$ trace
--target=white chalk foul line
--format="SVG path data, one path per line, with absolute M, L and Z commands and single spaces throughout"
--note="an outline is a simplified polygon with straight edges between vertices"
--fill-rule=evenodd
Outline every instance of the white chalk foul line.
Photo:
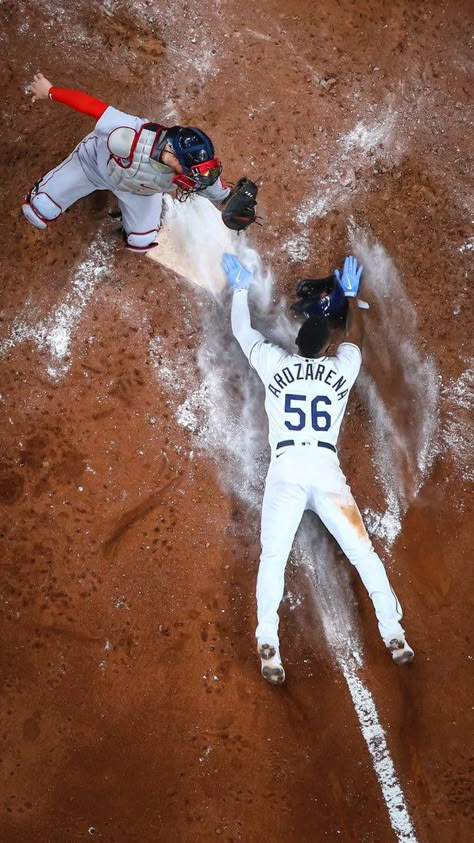
M 357 622 L 350 599 L 346 598 L 348 586 L 348 568 L 341 568 L 335 564 L 334 548 L 325 533 L 315 523 L 305 521 L 296 542 L 297 563 L 305 570 L 311 584 L 310 594 L 322 623 L 327 642 L 346 681 L 363 737 L 372 760 L 373 768 L 380 786 L 391 826 L 400 843 L 416 843 L 416 837 L 404 794 L 398 778 L 372 694 L 359 676 L 359 671 L 363 664 L 362 648 L 357 629 Z
M 417 843 L 417 839 L 413 825 L 388 747 L 385 732 L 381 724 L 372 694 L 362 681 L 358 675 L 358 662 L 357 655 L 352 657 L 345 657 L 337 655 L 338 663 L 346 681 L 361 728 L 362 734 L 372 759 L 374 769 L 382 791 L 384 801 L 388 811 L 391 826 L 400 843 Z

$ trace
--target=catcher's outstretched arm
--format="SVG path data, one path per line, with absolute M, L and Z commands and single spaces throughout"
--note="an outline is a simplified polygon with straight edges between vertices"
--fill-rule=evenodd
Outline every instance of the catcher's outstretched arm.
M 83 92 L 71 89 L 63 89 L 52 86 L 49 92 L 49 98 L 57 102 L 64 104 L 77 111 L 88 115 L 98 120 L 104 113 L 109 105 Z
M 89 95 L 83 92 L 71 89 L 56 88 L 42 73 L 38 72 L 34 77 L 30 87 L 30 91 L 34 103 L 37 100 L 48 99 L 63 103 L 77 111 L 87 114 L 97 120 L 100 118 L 108 107 L 108 104 Z
M 233 333 L 248 360 L 251 352 L 257 342 L 265 342 L 265 337 L 258 331 L 252 328 L 250 314 L 248 304 L 248 291 L 244 289 L 234 291 L 231 313 L 231 323 Z
M 203 196 L 211 201 L 220 209 L 222 203 L 227 199 L 231 191 L 231 189 L 220 177 L 214 184 L 199 192 L 199 196 Z

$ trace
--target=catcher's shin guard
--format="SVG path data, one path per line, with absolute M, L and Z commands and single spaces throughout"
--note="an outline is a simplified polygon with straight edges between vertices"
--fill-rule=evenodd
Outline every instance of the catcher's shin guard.
M 145 253 L 155 247 L 157 244 L 156 238 L 158 233 L 157 229 L 142 233 L 132 232 L 128 233 L 124 232 L 123 234 L 127 250 L 137 253 Z
M 25 201 L 22 205 L 22 210 L 25 217 L 30 223 L 39 229 L 45 230 L 49 223 L 57 218 L 62 212 L 61 207 L 46 193 L 38 190 L 36 185 L 27 196 Z

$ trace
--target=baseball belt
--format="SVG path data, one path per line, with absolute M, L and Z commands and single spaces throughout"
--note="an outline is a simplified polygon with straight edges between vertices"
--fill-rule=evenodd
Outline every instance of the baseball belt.
M 297 443 L 304 446 L 316 444 L 318 447 L 323 448 L 330 450 L 335 453 L 337 453 L 336 448 L 331 444 L 326 442 L 320 441 L 316 443 L 308 441 L 309 442 L 305 442 Z M 283 440 L 278 442 L 276 446 L 276 451 L 284 447 L 295 446 L 295 440 Z

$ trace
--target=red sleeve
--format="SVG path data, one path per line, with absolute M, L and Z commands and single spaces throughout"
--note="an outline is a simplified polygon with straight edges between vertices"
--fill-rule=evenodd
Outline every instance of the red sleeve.
M 108 107 L 108 104 L 93 97 L 85 93 L 71 89 L 63 89 L 52 86 L 49 91 L 49 98 L 57 102 L 67 105 L 75 110 L 93 117 L 97 120 L 100 118 Z

